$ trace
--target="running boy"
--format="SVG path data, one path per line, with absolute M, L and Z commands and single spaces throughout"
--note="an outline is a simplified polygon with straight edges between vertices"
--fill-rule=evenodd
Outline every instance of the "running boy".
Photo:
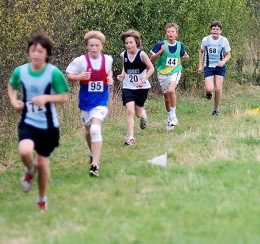
M 178 33 L 178 25 L 175 23 L 168 23 L 165 27 L 166 40 L 160 41 L 153 47 L 151 51 L 152 55 L 150 59 L 153 63 L 153 61 L 157 60 L 156 67 L 158 72 L 157 77 L 164 95 L 165 106 L 168 114 L 167 117 L 166 129 L 171 130 L 178 125 L 178 120 L 176 114 L 176 88 L 180 80 L 182 67 L 181 62 L 181 58 L 185 61 L 189 61 L 189 55 L 185 51 L 184 44 L 176 40 Z
M 199 52 L 199 64 L 198 73 L 202 75 L 203 67 L 203 59 L 204 61 L 204 74 L 206 94 L 206 98 L 211 101 L 213 91 L 215 91 L 214 102 L 214 107 L 211 115 L 219 115 L 219 110 L 218 110 L 222 94 L 222 89 L 224 78 L 226 74 L 226 63 L 230 60 L 231 56 L 231 49 L 228 41 L 226 37 L 221 36 L 222 30 L 222 24 L 218 21 L 213 21 L 210 26 L 210 32 L 211 34 L 203 38 L 201 45 L 201 48 Z
M 134 136 L 134 114 L 140 119 L 140 128 L 145 130 L 147 122 L 147 116 L 146 111 L 144 108 L 144 104 L 147 99 L 148 93 L 151 86 L 148 80 L 154 72 L 154 68 L 148 56 L 144 51 L 140 50 L 141 42 L 141 37 L 139 33 L 135 30 L 129 30 L 121 34 L 121 39 L 125 46 L 126 50 L 121 53 L 120 56 L 123 62 L 123 69 L 121 74 L 116 77 L 123 83 L 122 94 L 123 105 L 126 106 L 127 112 L 126 120 L 127 126 L 128 135 L 124 145 L 133 145 L 135 141 Z
M 8 89 L 8 94 L 11 104 L 16 111 L 21 113 L 21 118 L 18 127 L 18 134 L 19 140 L 18 149 L 21 160 L 27 169 L 21 181 L 22 191 L 29 192 L 32 186 L 36 171 L 38 171 L 38 182 L 39 196 L 37 200 L 38 209 L 43 211 L 47 209 L 47 200 L 46 195 L 49 176 L 49 157 L 54 149 L 59 146 L 59 124 L 57 114 L 54 103 L 63 103 L 67 101 L 68 97 L 67 93 L 69 89 L 67 81 L 63 73 L 55 66 L 49 63 L 49 58 L 52 53 L 52 44 L 50 39 L 47 35 L 40 33 L 32 36 L 28 43 L 28 51 L 30 62 L 15 68 L 9 80 Z M 22 86 L 23 90 L 23 101 L 17 99 L 17 91 Z M 33 153 L 35 149 L 37 157 L 34 164 Z
M 99 31 L 89 31 L 84 37 L 87 53 L 76 58 L 69 64 L 66 70 L 68 81 L 80 81 L 79 100 L 79 106 L 83 123 L 85 127 L 85 137 L 88 145 L 90 158 L 90 165 L 89 172 L 90 176 L 99 176 L 100 158 L 102 146 L 102 135 L 101 126 L 103 121 L 107 115 L 108 111 L 109 89 L 109 85 L 113 85 L 112 70 L 112 66 L 113 60 L 111 56 L 102 53 L 102 50 L 105 43 L 105 35 Z

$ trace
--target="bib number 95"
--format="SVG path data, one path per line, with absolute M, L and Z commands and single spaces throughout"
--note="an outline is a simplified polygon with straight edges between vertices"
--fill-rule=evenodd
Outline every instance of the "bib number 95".
M 88 91 L 91 92 L 103 92 L 104 90 L 104 86 L 103 81 L 90 81 L 88 84 Z

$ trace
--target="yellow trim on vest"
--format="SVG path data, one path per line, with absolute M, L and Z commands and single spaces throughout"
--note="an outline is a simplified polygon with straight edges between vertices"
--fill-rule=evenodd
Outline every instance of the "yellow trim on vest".
M 169 66 L 159 72 L 161 74 L 168 74 L 176 67 L 174 66 Z

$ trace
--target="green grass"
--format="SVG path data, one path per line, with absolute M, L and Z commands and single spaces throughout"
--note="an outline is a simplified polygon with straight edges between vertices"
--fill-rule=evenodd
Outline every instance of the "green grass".
M 100 178 L 89 178 L 87 170 L 88 155 L 82 129 L 78 128 L 74 134 L 66 134 L 66 126 L 63 124 L 61 145 L 53 154 L 51 158 L 52 173 L 48 193 L 49 209 L 44 215 L 37 211 L 35 203 L 37 192 L 36 184 L 28 195 L 21 192 L 19 182 L 23 171 L 23 167 L 13 148 L 8 158 L 11 162 L 7 168 L 0 167 L 0 243 L 200 243 L 260 243 L 260 146 L 260 115 L 250 116 L 245 113 L 248 109 L 260 106 L 259 97 L 260 89 L 256 87 L 235 87 L 232 94 L 224 94 L 221 106 L 221 116 L 215 117 L 211 116 L 212 103 L 200 97 L 191 97 L 187 93 L 179 97 L 177 110 L 179 125 L 174 131 L 166 132 L 164 121 L 166 116 L 162 97 L 151 96 L 147 103 L 147 109 L 149 117 L 149 127 L 142 132 L 138 127 L 138 119 L 135 132 L 136 144 L 131 147 L 123 146 L 126 134 L 124 118 L 126 113 L 120 113 L 118 118 L 112 117 L 104 123 L 103 130 L 104 145 L 102 154 Z M 168 156 L 167 168 L 149 164 L 147 160 L 167 152 Z

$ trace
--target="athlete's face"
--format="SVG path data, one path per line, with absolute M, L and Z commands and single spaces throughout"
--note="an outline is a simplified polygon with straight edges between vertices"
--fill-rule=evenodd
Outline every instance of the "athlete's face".
M 216 26 L 213 26 L 210 31 L 211 34 L 213 39 L 218 39 L 222 31 L 220 27 Z
M 29 58 L 31 62 L 33 70 L 39 70 L 43 68 L 46 62 L 47 56 L 48 58 L 47 51 L 47 50 L 39 44 L 35 44 L 35 45 L 30 46 L 29 51 Z
M 125 45 L 126 49 L 130 52 L 133 51 L 131 52 L 135 52 L 137 48 L 137 44 L 134 37 L 127 37 L 125 40 Z
M 87 49 L 89 53 L 89 55 L 93 58 L 97 58 L 99 57 L 102 50 L 103 50 L 103 46 L 102 42 L 98 39 L 94 38 L 90 39 L 89 38 L 87 45 Z
M 171 28 L 167 28 L 166 31 L 166 37 L 168 41 L 173 43 L 178 35 L 178 33 L 175 27 L 169 27 Z

